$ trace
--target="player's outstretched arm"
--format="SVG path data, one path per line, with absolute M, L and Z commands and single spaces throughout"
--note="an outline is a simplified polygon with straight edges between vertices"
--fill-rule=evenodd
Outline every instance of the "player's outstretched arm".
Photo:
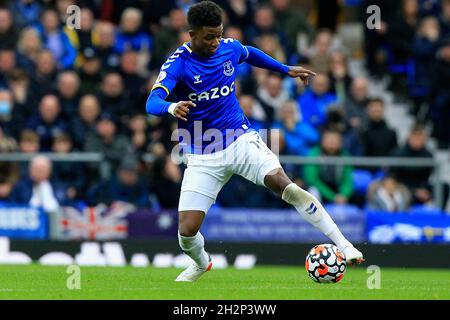
M 254 66 L 289 75 L 291 77 L 296 78 L 300 78 L 306 86 L 308 84 L 310 76 L 314 76 L 317 74 L 312 71 L 299 66 L 288 66 L 279 62 L 271 57 L 267 54 L 260 50 L 254 47 L 250 46 L 245 46 L 248 52 L 247 58 L 244 61 Z
M 162 88 L 157 88 L 152 91 L 148 98 L 146 105 L 146 109 L 147 113 L 159 116 L 162 116 L 168 113 L 172 114 L 173 116 L 187 122 L 187 116 L 189 112 L 189 108 L 197 106 L 193 102 L 189 101 L 181 101 L 176 103 L 172 103 L 165 101 L 167 94 Z

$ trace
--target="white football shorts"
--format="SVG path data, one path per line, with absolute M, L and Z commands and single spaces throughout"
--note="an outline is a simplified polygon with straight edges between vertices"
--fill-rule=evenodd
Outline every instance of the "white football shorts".
M 277 157 L 267 146 L 256 131 L 252 131 L 244 134 L 239 137 L 229 146 L 225 149 L 211 154 L 187 154 L 187 167 L 184 173 L 182 184 L 178 211 L 184 211 L 191 210 L 202 211 L 206 213 L 215 202 L 218 194 L 222 188 L 228 181 L 233 174 L 237 174 L 258 185 L 264 186 L 264 178 L 269 172 L 282 167 Z

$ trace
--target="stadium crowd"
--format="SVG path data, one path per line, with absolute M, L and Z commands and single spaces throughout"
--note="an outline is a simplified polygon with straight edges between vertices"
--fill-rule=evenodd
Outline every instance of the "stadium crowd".
M 177 121 L 172 117 L 157 118 L 145 115 L 145 101 L 162 65 L 171 52 L 189 39 L 186 11 L 195 0 L 168 0 L 164 1 L 132 0 L 125 1 L 17 0 L 0 3 L 0 152 L 44 153 L 99 152 L 104 155 L 107 171 L 94 164 L 71 162 L 51 162 L 43 155 L 28 163 L 0 162 L 0 201 L 52 205 L 69 205 L 82 201 L 93 204 L 122 200 L 143 207 L 177 208 L 183 169 L 171 160 L 170 154 L 175 142 L 170 140 Z M 319 73 L 308 87 L 292 79 L 242 64 L 237 71 L 236 93 L 246 115 L 256 129 L 279 128 L 280 154 L 306 156 L 331 155 L 433 157 L 428 145 L 430 123 L 439 148 L 449 148 L 450 138 L 450 0 L 354 1 L 360 10 L 360 21 L 365 24 L 365 8 L 370 4 L 379 4 L 382 14 L 381 28 L 375 30 L 365 29 L 364 55 L 370 76 L 377 80 L 387 76 L 391 79 L 390 89 L 400 98 L 410 100 L 411 110 L 417 121 L 404 145 L 399 145 L 395 128 L 390 128 L 385 119 L 383 97 L 369 97 L 369 78 L 349 72 L 349 60 L 359 54 L 343 48 L 337 33 L 343 10 L 342 0 L 314 0 L 313 16 L 287 0 L 223 0 L 218 2 L 225 9 L 226 21 L 224 35 L 257 47 L 286 64 L 300 64 Z M 389 211 L 404 210 L 412 204 L 426 204 L 434 201 L 429 179 L 433 171 L 428 168 L 418 168 L 362 171 L 350 166 L 307 165 L 302 167 L 288 165 L 285 169 L 299 185 L 315 192 L 326 203 L 367 205 Z M 230 207 L 284 207 L 284 203 L 266 190 L 237 177 L 232 179 L 219 196 L 218 205 Z M 68 6 L 74 4 L 81 8 L 80 29 L 71 29 L 66 23 Z M 370 177 L 366 187 L 358 188 L 354 177 L 362 172 Z M 154 155 L 154 162 L 143 162 L 142 155 L 148 153 Z

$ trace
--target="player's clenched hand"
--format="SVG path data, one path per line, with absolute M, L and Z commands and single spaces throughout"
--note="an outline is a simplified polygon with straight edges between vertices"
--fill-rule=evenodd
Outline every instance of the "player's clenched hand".
M 182 120 L 187 121 L 187 116 L 189 113 L 189 108 L 197 106 L 191 101 L 181 101 L 176 104 L 172 113 L 174 116 Z
M 308 85 L 310 76 L 316 76 L 316 73 L 312 71 L 307 69 L 300 66 L 290 66 L 289 68 L 288 75 L 293 78 L 300 78 L 305 85 Z

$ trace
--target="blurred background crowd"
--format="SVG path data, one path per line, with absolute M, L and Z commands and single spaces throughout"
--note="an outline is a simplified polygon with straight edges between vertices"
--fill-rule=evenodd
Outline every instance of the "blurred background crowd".
M 173 162 L 170 153 L 174 145 L 171 135 L 176 126 L 176 120 L 169 116 L 161 118 L 145 115 L 145 101 L 162 65 L 171 52 L 189 39 L 186 12 L 196 0 L 122 0 L 16 0 L 0 2 L 0 153 L 15 152 L 30 154 L 42 153 L 101 152 L 108 170 L 100 170 L 97 164 L 74 162 L 52 162 L 43 155 L 30 162 L 0 162 L 0 201 L 48 206 L 69 205 L 82 201 L 91 204 L 125 201 L 140 207 L 176 208 L 184 167 Z M 432 158 L 436 150 L 448 150 L 450 141 L 450 0 L 406 0 L 400 1 L 366 0 L 217 0 L 226 12 L 224 35 L 261 49 L 283 63 L 304 66 L 319 73 L 308 87 L 293 79 L 242 64 L 237 71 L 236 93 L 246 115 L 256 129 L 279 128 L 280 155 L 305 156 L 367 156 Z M 368 206 L 388 211 L 406 210 L 413 204 L 433 204 L 434 196 L 431 184 L 432 168 L 362 168 L 346 165 L 286 165 L 285 170 L 301 186 L 315 192 L 324 202 L 340 204 L 351 203 L 363 208 Z M 218 205 L 226 207 L 285 207 L 284 203 L 268 191 L 236 177 L 232 179 L 219 196 Z M 392 126 L 385 112 L 390 103 L 401 103 L 412 122 L 403 140 L 399 136 L 400 127 Z M 374 3 L 382 10 L 379 29 L 366 28 L 366 8 Z M 80 29 L 70 29 L 66 23 L 67 8 L 74 4 L 80 6 Z M 344 27 L 348 21 L 359 26 L 361 37 L 346 44 Z M 152 154 L 151 162 L 143 161 L 143 154 Z M 395 97 L 387 102 L 386 94 Z

